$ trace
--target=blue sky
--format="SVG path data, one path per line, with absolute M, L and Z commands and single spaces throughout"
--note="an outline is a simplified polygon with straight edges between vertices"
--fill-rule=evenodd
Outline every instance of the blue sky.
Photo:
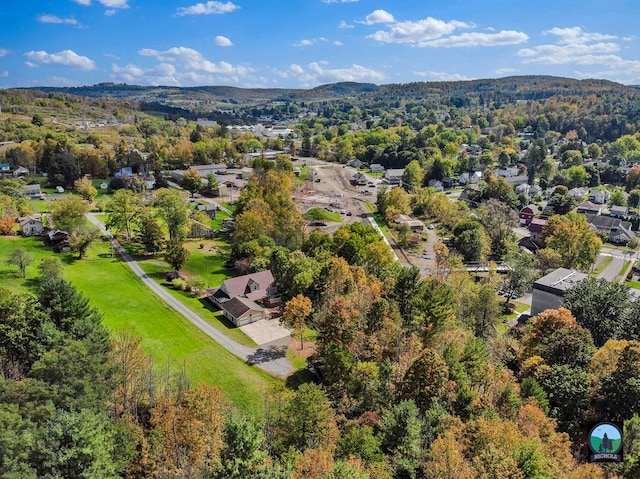
M 109 81 L 128 84 L 189 86 L 206 85 L 227 85 L 245 87 L 305 88 L 341 81 L 373 82 L 377 84 L 491 78 L 515 75 L 539 74 L 584 78 L 604 78 L 626 84 L 640 84 L 640 43 L 636 26 L 640 11 L 639 0 L 542 0 L 525 2 L 516 0 L 279 0 L 224 0 L 220 1 L 168 0 L 2 0 L 0 7 L 0 87 L 35 86 L 77 86 Z

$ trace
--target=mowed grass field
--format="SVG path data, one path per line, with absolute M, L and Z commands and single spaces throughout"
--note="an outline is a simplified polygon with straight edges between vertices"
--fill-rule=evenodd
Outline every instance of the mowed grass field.
M 117 258 L 112 258 L 108 242 L 102 241 L 92 246 L 84 259 L 76 260 L 72 254 L 57 255 L 65 262 L 65 278 L 69 280 L 90 299 L 92 305 L 99 309 L 103 315 L 105 325 L 112 330 L 129 329 L 143 337 L 143 348 L 154 360 L 159 369 L 164 369 L 168 364 L 177 373 L 183 366 L 192 383 L 204 383 L 219 386 L 231 402 L 241 411 L 254 414 L 262 411 L 264 389 L 279 381 L 229 353 L 185 319 L 170 309 L 138 280 L 128 267 Z M 38 288 L 37 273 L 37 263 L 42 257 L 53 254 L 39 240 L 26 238 L 0 238 L 0 286 L 15 291 L 34 291 Z M 34 256 L 34 262 L 28 267 L 26 280 L 21 278 L 16 267 L 6 265 L 6 259 L 16 246 L 22 246 Z

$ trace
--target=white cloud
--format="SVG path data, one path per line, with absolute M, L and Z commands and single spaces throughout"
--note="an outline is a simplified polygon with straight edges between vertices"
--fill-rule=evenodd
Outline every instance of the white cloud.
M 387 30 L 380 30 L 367 37 L 386 43 L 398 43 L 419 44 L 419 43 L 440 38 L 453 32 L 458 28 L 471 28 L 475 25 L 454 20 L 447 22 L 430 17 L 417 21 L 410 21 L 398 22 L 394 24 Z
M 112 64 L 112 71 L 117 79 L 130 83 L 140 84 L 141 83 L 155 85 L 172 85 L 179 86 L 180 82 L 176 77 L 176 69 L 172 64 L 161 63 L 152 68 L 144 69 L 138 66 L 132 64 L 128 64 L 122 67 L 116 64 Z
M 81 56 L 70 50 L 65 50 L 55 53 L 48 53 L 42 50 L 40 51 L 31 51 L 26 53 L 25 56 L 30 60 L 32 64 L 38 63 L 47 64 L 58 64 L 80 69 L 85 70 L 91 70 L 95 69 L 95 64 L 92 60 L 85 56 Z
M 72 18 L 62 18 L 55 15 L 40 15 L 37 19 L 38 22 L 43 23 L 62 24 L 79 25 L 79 23 L 76 19 Z
M 151 69 L 147 69 L 131 64 L 124 67 L 114 64 L 112 68 L 115 78 L 130 82 L 135 82 L 141 84 L 168 84 L 185 86 L 190 85 L 217 84 L 222 82 L 231 83 L 238 83 L 249 76 L 254 70 L 248 66 L 234 65 L 224 61 L 214 63 L 204 57 L 199 51 L 185 47 L 174 47 L 164 51 L 160 51 L 152 49 L 143 49 L 138 52 L 141 56 L 152 57 L 156 58 L 160 63 Z
M 338 26 L 338 28 L 345 29 L 350 29 L 354 28 L 354 25 L 347 24 L 344 20 L 341 20 Z
M 392 14 L 382 9 L 378 9 L 367 15 L 365 18 L 364 24 L 371 25 L 381 23 L 391 23 L 396 22 Z
M 510 68 L 506 67 L 508 68 L 503 68 L 495 70 L 494 73 L 498 75 L 507 75 L 512 74 L 517 72 L 519 70 L 512 68 Z
M 9 74 L 7 70 L 4 70 L 4 71 L 0 73 L 0 78 L 8 78 L 9 76 Z
M 492 33 L 470 32 L 455 36 L 450 36 L 433 40 L 425 41 L 416 44 L 420 47 L 443 47 L 447 48 L 456 47 L 474 47 L 481 46 L 486 47 L 495 46 L 514 45 L 524 43 L 530 38 L 524 33 L 510 30 L 511 31 L 503 31 L 496 33 Z
M 295 47 L 305 47 L 314 45 L 321 42 L 327 42 L 328 40 L 327 38 L 323 37 L 319 37 L 315 38 L 309 39 L 304 39 L 299 41 L 292 45 Z
M 311 87 L 320 84 L 347 81 L 382 82 L 386 77 L 383 73 L 357 64 L 354 64 L 347 68 L 325 68 L 326 62 L 313 62 L 304 67 L 297 64 L 292 64 L 287 71 L 277 73 L 284 78 L 296 78 L 302 87 Z
M 343 43 L 340 41 L 337 40 L 333 42 L 333 45 L 336 46 L 343 46 Z
M 116 14 L 117 12 L 117 10 L 113 9 L 109 9 L 105 11 L 104 15 L 107 16 L 112 16 Z
M 226 3 L 215 1 L 209 1 L 205 3 L 200 3 L 187 7 L 178 8 L 177 14 L 181 16 L 188 15 L 200 15 L 223 14 L 232 12 L 239 8 L 238 6 L 229 1 Z
M 26 60 L 25 65 L 31 68 L 38 68 L 40 67 L 36 64 L 32 62 Z
M 582 27 L 575 27 L 563 28 L 555 27 L 547 31 L 543 32 L 543 34 L 552 34 L 560 37 L 559 42 L 561 44 L 581 44 L 595 41 L 599 41 L 617 39 L 617 37 L 613 35 L 596 33 L 586 33 L 580 28 Z
M 425 72 L 414 72 L 415 77 L 427 78 L 434 81 L 466 81 L 471 80 L 474 78 L 461 75 L 456 73 L 438 72 L 429 71 Z
M 128 0 L 97 0 L 99 3 L 108 8 L 123 9 L 129 8 Z M 92 4 L 91 0 L 72 0 L 77 4 L 85 6 L 88 6 Z M 111 12 L 107 14 L 112 14 Z
M 117 8 L 124 9 L 129 7 L 128 4 L 128 0 L 98 0 L 102 5 L 108 8 Z
M 221 47 L 226 47 L 233 46 L 233 45 L 232 41 L 228 38 L 224 36 L 219 35 L 217 36 L 216 36 L 214 40 L 214 44 Z
M 3 57 L 9 54 L 11 50 L 5 49 L 0 48 L 0 57 Z
M 621 48 L 619 44 L 608 40 L 615 40 L 617 36 L 599 33 L 586 33 L 580 27 L 562 28 L 556 27 L 542 33 L 546 35 L 550 34 L 559 38 L 556 44 L 545 44 L 519 50 L 518 55 L 523 58 L 523 64 L 537 64 L 560 65 L 566 64 L 589 65 L 602 65 L 615 66 L 627 62 L 614 53 L 620 52 Z

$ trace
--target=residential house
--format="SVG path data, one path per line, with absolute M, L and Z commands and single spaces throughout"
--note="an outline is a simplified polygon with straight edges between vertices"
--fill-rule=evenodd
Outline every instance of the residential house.
M 352 184 L 359 186 L 363 186 L 368 184 L 368 180 L 366 176 L 363 172 L 358 172 L 353 176 L 352 180 Z
M 535 316 L 548 309 L 556 309 L 560 307 L 564 298 L 565 292 L 585 279 L 588 275 L 577 271 L 564 268 L 559 268 L 534 282 L 532 289 L 532 297 L 531 316 Z
M 441 192 L 444 190 L 443 183 L 440 181 L 436 179 L 430 179 L 428 183 L 428 187 L 434 188 L 436 192 Z
M 541 195 L 543 191 L 540 187 L 535 185 L 531 185 L 529 189 L 529 197 L 532 198 L 538 195 Z
M 602 211 L 605 208 L 601 205 L 596 204 L 589 201 L 587 201 L 580 204 L 577 209 L 577 212 L 583 214 L 590 216 L 591 215 L 597 215 L 597 216 L 601 215 Z
M 527 175 L 516 175 L 518 176 L 506 177 L 504 178 L 506 182 L 512 185 L 516 185 L 524 183 L 528 181 L 528 179 Z
M 228 168 L 226 164 L 209 164 L 205 165 L 195 165 L 190 167 L 189 170 L 193 170 L 198 172 L 203 178 L 210 174 L 219 174 L 223 175 L 227 173 Z
M 540 213 L 539 207 L 534 204 L 529 204 L 521 209 L 519 213 L 520 223 L 522 225 L 529 225 L 535 216 Z
M 531 186 L 527 183 L 523 183 L 519 185 L 515 188 L 515 190 L 516 194 L 521 195 L 523 195 L 529 197 L 529 194 Z
M 538 246 L 544 246 L 543 235 L 542 236 L 543 230 L 547 223 L 547 219 L 537 218 L 533 218 L 529 224 L 528 228 L 531 242 Z
M 462 173 L 459 177 L 459 183 L 463 185 L 472 184 L 477 184 L 482 178 L 482 172 L 478 171 L 471 173 L 466 173 L 468 172 Z
M 447 176 L 446 176 L 442 178 L 442 184 L 445 189 L 452 188 L 458 185 L 459 183 L 457 179 Z
M 52 246 L 54 251 L 59 253 L 62 252 L 69 252 L 70 248 L 69 233 L 65 231 L 55 229 L 47 232 L 44 236 L 44 242 Z
M 216 212 L 219 208 L 214 204 L 209 203 L 205 204 L 200 204 L 196 205 L 196 209 L 199 211 L 203 211 L 210 219 L 215 219 L 216 217 Z
M 374 163 L 369 166 L 369 172 L 374 173 L 383 173 L 385 172 L 385 168 L 380 164 Z
M 588 188 L 584 187 L 580 187 L 578 188 L 574 188 L 569 190 L 568 192 L 571 197 L 580 200 L 582 200 L 589 192 Z
M 403 175 L 404 173 L 404 169 L 389 169 L 385 171 L 384 179 L 390 184 L 401 184 Z
M 225 280 L 220 287 L 209 290 L 208 300 L 213 304 L 221 309 L 225 317 L 238 327 L 269 317 L 266 308 L 279 304 L 274 278 L 270 270 L 267 270 Z
M 26 168 L 21 166 L 16 169 L 12 173 L 15 178 L 25 178 L 29 176 L 29 170 Z
M 365 167 L 365 164 L 360 160 L 355 158 L 350 160 L 346 163 L 346 167 L 347 166 L 355 168 L 361 168 Z
M 250 299 L 243 297 L 234 297 L 227 302 L 222 309 L 223 315 L 234 324 L 239 327 L 265 319 L 268 315 L 266 309 Z
M 31 185 L 26 185 L 22 187 L 22 192 L 25 197 L 32 199 L 38 199 L 42 197 L 42 193 L 39 184 L 35 184 Z
M 625 218 L 628 214 L 628 207 L 626 206 L 615 206 L 615 205 L 610 207 L 609 212 L 610 210 L 609 215 L 612 217 Z
M 397 225 L 405 224 L 409 227 L 412 232 L 419 232 L 424 230 L 425 226 L 423 222 L 406 215 L 400 214 L 394 217 L 393 220 Z
M 23 236 L 38 236 L 44 234 L 44 230 L 45 231 L 42 219 L 40 215 L 28 215 L 30 216 L 19 217 L 18 222 Z
M 592 229 L 597 232 L 605 234 L 610 242 L 617 244 L 627 244 L 629 240 L 636 238 L 636 234 L 631 229 L 632 226 L 630 222 L 621 220 L 622 219 L 604 216 L 588 215 L 587 219 Z
M 508 178 L 509 177 L 514 177 L 518 175 L 519 170 L 517 166 L 508 166 L 510 167 L 498 168 L 494 169 L 493 172 L 496 176 Z
M 607 203 L 610 197 L 610 192 L 605 189 L 591 189 L 589 192 L 589 201 L 590 201 L 596 204 L 603 204 Z

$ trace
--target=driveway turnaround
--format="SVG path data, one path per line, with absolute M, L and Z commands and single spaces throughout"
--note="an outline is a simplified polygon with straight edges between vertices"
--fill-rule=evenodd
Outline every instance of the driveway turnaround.
M 100 229 L 104 236 L 109 239 L 113 247 L 141 281 L 167 304 L 223 347 L 236 356 L 276 377 L 285 378 L 296 370 L 286 358 L 286 351 L 288 339 L 282 339 L 262 345 L 258 348 L 242 345 L 231 339 L 205 321 L 203 318 L 184 305 L 146 274 L 138 264 L 120 244 L 93 213 L 87 213 L 88 219 Z

